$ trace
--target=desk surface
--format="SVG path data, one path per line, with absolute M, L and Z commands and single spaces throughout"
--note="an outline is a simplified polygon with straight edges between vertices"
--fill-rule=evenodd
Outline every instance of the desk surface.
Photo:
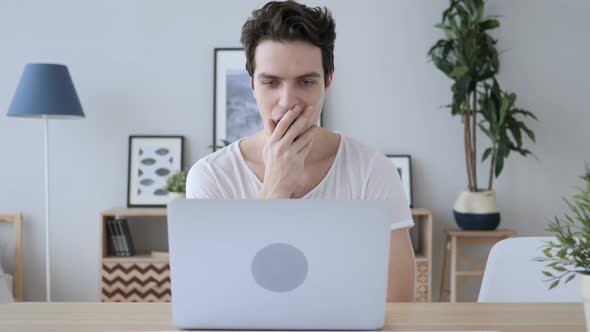
M 387 313 L 385 330 L 395 331 L 406 330 L 459 330 L 542 332 L 556 331 L 561 332 L 585 332 L 585 325 L 582 304 L 571 303 L 561 304 L 501 304 L 479 303 L 393 303 L 387 305 Z M 17 303 L 0 305 L 0 331 L 115 331 L 151 331 L 175 329 L 171 320 L 171 303 Z

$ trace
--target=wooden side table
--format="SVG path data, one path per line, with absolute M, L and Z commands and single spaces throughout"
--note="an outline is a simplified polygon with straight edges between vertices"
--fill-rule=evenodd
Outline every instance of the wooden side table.
M 492 231 L 473 231 L 451 230 L 446 230 L 447 235 L 443 265 L 443 272 L 441 280 L 440 294 L 439 301 L 444 302 L 457 302 L 458 296 L 458 289 L 467 279 L 475 277 L 482 278 L 487 260 L 487 255 L 480 261 L 475 261 L 467 256 L 461 249 L 461 244 L 483 244 L 492 245 L 500 241 L 513 236 L 517 233 L 513 230 L 507 229 L 500 229 Z M 470 268 L 466 270 L 458 270 L 459 260 L 461 257 Z M 446 289 L 447 277 L 450 270 L 450 287 Z M 461 282 L 457 283 L 459 278 L 461 278 Z

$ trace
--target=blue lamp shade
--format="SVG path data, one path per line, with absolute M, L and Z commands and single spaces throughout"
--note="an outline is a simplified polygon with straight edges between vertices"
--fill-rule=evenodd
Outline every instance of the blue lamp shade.
M 67 67 L 59 64 L 28 64 L 25 68 L 22 76 L 8 111 L 7 115 L 17 117 L 37 117 L 60 118 L 73 118 L 85 116 L 80 103 Z

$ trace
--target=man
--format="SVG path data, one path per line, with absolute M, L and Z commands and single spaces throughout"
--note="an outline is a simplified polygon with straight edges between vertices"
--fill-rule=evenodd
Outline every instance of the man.
M 190 170 L 187 179 L 187 198 L 232 199 L 375 199 L 389 200 L 395 212 L 395 219 L 392 224 L 391 263 L 394 301 L 413 301 L 415 260 L 408 232 L 413 223 L 408 205 L 399 176 L 394 166 L 383 154 L 340 133 L 317 127 L 322 106 L 333 80 L 334 66 L 333 54 L 335 37 L 335 22 L 327 8 L 313 8 L 291 1 L 268 3 L 253 13 L 243 26 L 241 40 L 246 52 L 247 62 L 246 66 L 251 78 L 251 84 L 263 121 L 264 129 L 254 135 L 243 138 L 197 162 Z

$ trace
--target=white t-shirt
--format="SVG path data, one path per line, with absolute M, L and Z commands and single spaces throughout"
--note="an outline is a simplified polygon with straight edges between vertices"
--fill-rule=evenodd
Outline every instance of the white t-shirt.
M 400 178 L 394 164 L 382 153 L 340 133 L 341 138 L 336 156 L 327 174 L 319 184 L 301 199 L 354 200 L 387 200 L 391 202 L 395 217 L 392 223 L 392 230 L 410 227 L 414 225 L 406 196 L 403 190 Z M 187 198 L 208 199 L 256 199 L 263 184 L 249 167 L 244 159 L 240 149 L 239 140 L 201 159 L 192 166 L 187 176 L 186 189 Z

